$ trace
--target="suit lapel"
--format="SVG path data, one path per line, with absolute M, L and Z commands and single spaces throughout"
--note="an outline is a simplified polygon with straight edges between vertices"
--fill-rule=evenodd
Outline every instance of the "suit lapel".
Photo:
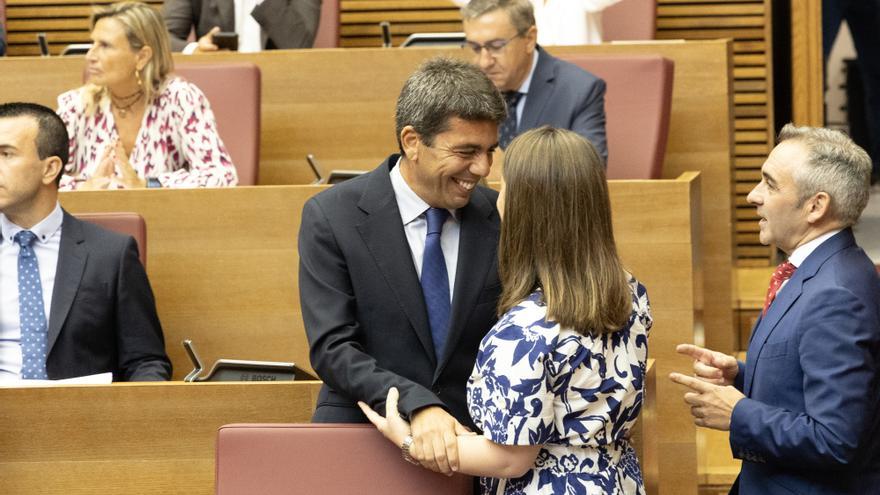
M 757 321 L 751 337 L 747 353 L 747 364 L 744 378 L 743 393 L 748 397 L 754 378 L 755 370 L 760 353 L 771 334 L 803 292 L 803 284 L 814 277 L 825 261 L 844 248 L 854 245 L 854 239 L 851 229 L 845 229 L 818 246 L 804 261 L 791 278 L 780 291 L 764 316 Z
M 538 59 L 526 99 L 521 120 L 519 121 L 518 129 L 531 129 L 537 127 L 546 102 L 551 101 L 555 90 L 556 67 L 551 58 L 543 49 L 538 48 L 539 52 Z
M 439 377 L 455 349 L 470 318 L 471 314 L 484 287 L 489 270 L 493 265 L 496 257 L 498 228 L 490 220 L 495 210 L 494 206 L 479 188 L 472 195 L 468 204 L 460 210 L 461 223 L 458 258 L 451 311 L 450 328 L 444 354 L 435 372 L 434 381 Z
M 421 287 L 403 227 L 389 175 L 390 168 L 398 159 L 398 155 L 393 155 L 371 174 L 365 191 L 358 204 L 359 208 L 367 214 L 363 222 L 356 226 L 374 261 L 383 275 L 402 310 L 408 318 L 433 365 L 436 365 L 436 361 L 431 334 Z
M 66 319 L 80 284 L 88 256 L 82 231 L 81 222 L 65 211 L 62 226 L 62 230 L 53 293 L 51 303 L 50 318 L 48 324 L 48 353 L 51 353 L 52 348 L 58 337 L 63 323 Z

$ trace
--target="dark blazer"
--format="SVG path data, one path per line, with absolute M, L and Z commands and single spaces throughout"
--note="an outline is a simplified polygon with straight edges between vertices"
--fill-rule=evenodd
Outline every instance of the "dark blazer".
M 330 188 L 309 200 L 304 207 L 299 235 L 299 282 L 303 316 L 310 345 L 311 363 L 325 384 L 320 391 L 314 422 L 367 422 L 354 402 L 361 399 L 382 412 L 389 387 L 397 387 L 401 394 L 400 409 L 406 416 L 423 407 L 435 405 L 444 407 L 463 424 L 473 428 L 465 400 L 466 382 L 473 368 L 480 340 L 496 321 L 496 306 L 500 290 L 496 258 L 500 221 L 495 205 L 498 193 L 479 186 L 473 191 L 469 204 L 460 210 L 460 242 L 449 336 L 444 355 L 436 360 L 421 288 L 388 173 L 399 157 L 395 154 L 373 171 Z
M 746 363 L 741 365 L 736 384 L 746 396 L 733 410 L 729 442 L 734 456 L 744 460 L 738 482 L 741 494 L 865 494 L 880 491 L 880 295 L 880 284 L 874 265 L 855 243 L 851 229 L 846 229 L 824 242 L 809 255 L 782 289 L 764 317 L 756 323 L 748 350 Z
M 164 341 L 151 289 L 145 271 L 138 258 L 137 245 L 133 238 L 112 232 L 90 223 L 79 220 L 64 212 L 57 268 L 48 325 L 48 343 L 47 372 L 50 380 L 112 371 L 114 381 L 150 381 L 169 380 L 171 373 L 171 364 L 165 352 Z
M 311 48 L 317 32 L 321 8 L 321 0 L 265 0 L 253 10 L 252 16 L 261 25 L 263 34 L 262 46 L 267 49 Z M 170 36 L 173 51 L 181 51 L 188 44 L 187 39 L 194 26 L 197 39 L 205 35 L 215 26 L 219 26 L 221 31 L 235 32 L 234 0 L 165 0 L 163 7 L 163 14 Z
M 546 125 L 572 130 L 589 140 L 597 149 L 606 164 L 608 155 L 606 135 L 606 120 L 604 106 L 606 86 L 603 80 L 571 63 L 560 60 L 538 47 L 538 59 L 525 101 L 522 116 L 518 126 L 518 134 L 534 128 Z

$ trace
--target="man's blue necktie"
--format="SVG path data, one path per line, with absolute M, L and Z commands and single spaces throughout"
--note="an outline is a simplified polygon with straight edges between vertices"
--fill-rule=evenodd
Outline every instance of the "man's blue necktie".
M 21 373 L 22 379 L 47 379 L 46 364 L 48 347 L 47 328 L 38 262 L 32 246 L 37 237 L 33 232 L 25 230 L 17 233 L 14 237 L 14 241 L 20 245 L 18 264 L 19 307 L 20 319 L 22 362 L 22 368 Z
M 439 362 L 443 354 L 443 350 L 447 339 L 450 313 L 451 309 L 448 274 L 441 244 L 441 235 L 444 223 L 449 215 L 448 209 L 428 208 L 427 213 L 427 233 L 422 265 L 421 282 L 436 356 Z
M 525 94 L 516 91 L 504 92 L 505 101 L 507 106 L 508 114 L 500 129 L 499 146 L 505 150 L 512 140 L 516 137 L 518 125 L 517 120 L 517 106 L 519 101 Z

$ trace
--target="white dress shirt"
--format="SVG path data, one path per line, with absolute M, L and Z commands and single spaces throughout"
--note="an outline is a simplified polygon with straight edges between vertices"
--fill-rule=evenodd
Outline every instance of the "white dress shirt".
M 823 243 L 830 238 L 844 229 L 836 229 L 821 235 L 810 241 L 796 248 L 789 257 L 788 261 L 793 264 L 796 268 L 799 268 L 806 258 L 811 254 Z M 786 279 L 780 286 L 777 293 L 783 289 L 787 284 L 789 279 Z
M 238 35 L 238 52 L 255 52 L 262 51 L 262 29 L 258 22 L 250 15 L 254 8 L 261 4 L 263 0 L 233 0 L 234 4 L 234 27 L 235 31 Z M 198 42 L 191 42 L 185 46 L 181 53 L 185 54 L 193 54 L 198 46 Z
M 538 42 L 542 45 L 548 46 L 557 45 L 575 45 L 598 44 L 603 41 L 602 22 L 602 11 L 609 6 L 621 0 L 532 0 L 538 33 Z
M 389 174 L 406 236 L 419 279 L 421 276 L 423 256 L 427 232 L 427 226 L 426 211 L 431 207 L 413 191 L 400 173 L 400 159 Z M 441 245 L 449 279 L 449 289 L 450 299 L 453 298 L 459 248 L 460 228 L 460 221 L 455 210 L 450 210 L 450 215 L 445 222 L 441 235 Z
M 4 215 L 0 213 L 0 291 L 0 381 L 20 380 L 22 360 L 20 341 L 21 335 L 19 316 L 18 261 L 20 246 L 14 240 L 14 235 L 23 230 L 29 230 L 38 236 L 33 245 L 37 259 L 40 275 L 45 316 L 48 324 L 50 316 L 51 303 L 59 253 L 63 215 L 60 205 L 56 203 L 55 209 L 44 219 L 30 229 L 25 229 L 13 223 Z
M 517 129 L 521 121 L 526 99 L 528 98 L 528 93 L 530 86 L 536 67 L 538 59 L 538 50 L 536 49 L 533 53 L 533 57 L 531 67 L 527 77 L 517 91 L 523 95 L 519 100 L 516 107 L 516 113 Z

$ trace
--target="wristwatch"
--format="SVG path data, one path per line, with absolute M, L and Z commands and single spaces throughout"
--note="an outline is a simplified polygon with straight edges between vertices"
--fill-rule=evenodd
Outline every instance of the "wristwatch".
M 407 435 L 404 439 L 400 447 L 401 449 L 403 459 L 408 462 L 415 465 L 419 465 L 419 462 L 410 455 L 410 449 L 413 443 L 413 439 L 411 435 Z

